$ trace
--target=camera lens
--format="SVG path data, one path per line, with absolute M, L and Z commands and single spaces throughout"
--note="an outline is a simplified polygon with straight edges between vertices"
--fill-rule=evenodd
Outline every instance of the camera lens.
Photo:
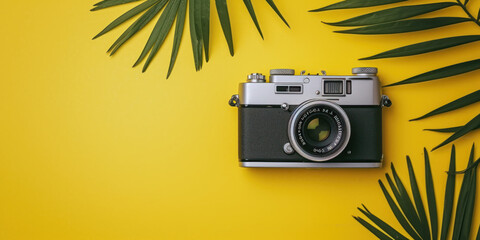
M 305 126 L 306 126 L 306 135 L 310 141 L 315 142 L 321 142 L 327 139 L 330 134 L 331 130 L 330 124 L 323 118 L 319 117 L 315 117 L 311 119 L 310 119 Z
M 288 132 L 290 143 L 297 153 L 307 159 L 314 161 L 327 161 L 339 155 L 345 148 L 348 143 L 350 136 L 350 123 L 348 117 L 343 109 L 338 105 L 328 101 L 320 100 L 311 100 L 301 104 L 293 113 L 290 119 Z

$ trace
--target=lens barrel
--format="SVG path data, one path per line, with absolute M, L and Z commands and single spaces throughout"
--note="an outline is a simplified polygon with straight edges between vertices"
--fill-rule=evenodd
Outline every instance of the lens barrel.
M 351 131 L 348 117 L 344 110 L 338 105 L 329 101 L 321 100 L 310 100 L 303 103 L 293 112 L 288 125 L 288 136 L 291 144 L 295 151 L 303 157 L 312 161 L 327 161 L 332 159 L 339 155 L 344 150 L 348 143 Z

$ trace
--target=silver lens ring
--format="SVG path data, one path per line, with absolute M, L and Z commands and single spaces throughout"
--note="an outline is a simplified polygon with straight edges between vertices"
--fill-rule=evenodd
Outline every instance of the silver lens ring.
M 291 145 L 297 153 L 308 160 L 320 162 L 331 160 L 343 152 L 349 141 L 351 132 L 351 127 L 348 116 L 342 108 L 338 105 L 329 101 L 312 99 L 314 100 L 309 100 L 303 103 L 293 112 L 288 125 L 288 135 Z M 300 135 L 301 130 L 299 126 L 304 125 L 309 113 L 319 113 L 326 110 L 323 109 L 330 109 L 334 111 L 326 112 L 330 115 L 334 115 L 338 116 L 341 123 L 341 127 L 340 131 L 341 137 L 338 141 L 338 145 L 335 145 L 331 152 L 325 155 L 317 155 L 307 152 L 300 144 L 297 136 Z M 302 145 L 307 144 L 303 140 Z

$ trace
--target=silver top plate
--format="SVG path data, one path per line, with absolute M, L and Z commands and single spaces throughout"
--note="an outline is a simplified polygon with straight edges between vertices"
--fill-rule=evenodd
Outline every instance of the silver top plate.
M 269 83 L 240 83 L 239 97 L 240 105 L 280 105 L 284 103 L 291 105 L 298 105 L 308 100 L 315 99 L 320 99 L 334 102 L 340 105 L 381 105 L 381 88 L 379 80 L 376 76 L 336 76 L 314 75 L 271 75 Z M 326 94 L 324 88 L 325 81 L 343 81 L 343 92 L 340 94 Z M 288 89 L 289 86 L 301 86 L 301 91 L 297 92 L 282 92 L 277 90 Z M 349 89 L 347 93 L 347 85 Z

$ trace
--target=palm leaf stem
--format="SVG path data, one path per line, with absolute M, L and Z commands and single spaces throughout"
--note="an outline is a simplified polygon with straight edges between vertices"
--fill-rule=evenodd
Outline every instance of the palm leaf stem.
M 463 3 L 459 0 L 457 0 L 457 1 L 459 5 L 469 17 L 469 18 L 479 26 L 480 26 L 480 22 L 470 13 L 466 7 L 466 4 Z

